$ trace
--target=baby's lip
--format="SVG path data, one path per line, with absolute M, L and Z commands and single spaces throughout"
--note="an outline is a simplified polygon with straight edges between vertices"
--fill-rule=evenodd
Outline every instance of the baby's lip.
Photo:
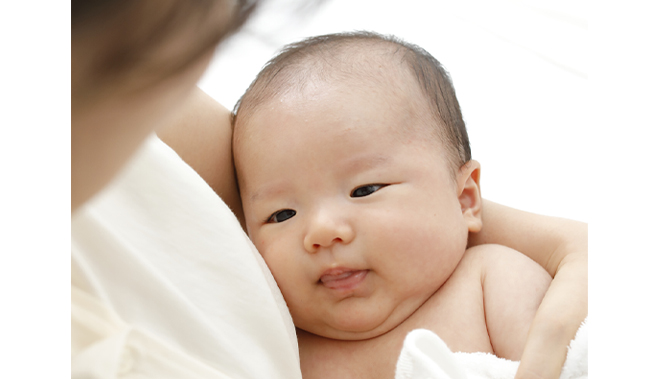
M 331 268 L 324 271 L 319 280 L 319 282 L 329 289 L 350 289 L 355 287 L 360 284 L 368 272 L 368 270 L 353 269 L 342 267 L 335 268 Z

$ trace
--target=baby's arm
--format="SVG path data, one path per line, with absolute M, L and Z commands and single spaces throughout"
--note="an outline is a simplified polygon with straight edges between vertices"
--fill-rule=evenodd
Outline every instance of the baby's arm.
M 539 306 L 551 281 L 551 277 L 543 268 L 526 256 L 512 249 L 499 245 L 481 245 L 468 250 L 469 254 L 477 255 L 483 266 L 481 277 L 482 283 L 486 324 L 493 350 L 497 356 L 513 360 L 520 360 L 526 343 L 528 333 L 533 320 Z
M 480 233 L 470 235 L 469 246 L 490 243 L 495 243 L 507 246 L 519 251 L 536 261 L 552 276 L 553 280 L 541 304 L 532 324 L 516 379 L 528 378 L 555 379 L 559 377 L 567 352 L 567 347 L 587 314 L 587 225 L 583 223 L 559 218 L 543 216 L 517 210 L 484 200 L 482 213 L 483 227 Z

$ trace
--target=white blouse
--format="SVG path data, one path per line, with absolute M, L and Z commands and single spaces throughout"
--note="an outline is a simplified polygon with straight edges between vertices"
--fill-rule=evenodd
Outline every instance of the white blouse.
M 263 260 L 245 234 L 233 213 L 194 170 L 156 136 L 151 136 L 127 167 L 109 187 L 78 211 L 72 218 L 72 378 L 152 377 L 171 378 L 301 378 L 295 330 L 281 293 Z

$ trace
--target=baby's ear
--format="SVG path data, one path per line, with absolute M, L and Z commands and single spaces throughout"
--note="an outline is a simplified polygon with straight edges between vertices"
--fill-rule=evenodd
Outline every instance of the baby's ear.
M 462 166 L 457 174 L 457 194 L 463 215 L 470 232 L 479 232 L 482 227 L 481 213 L 482 211 L 482 202 L 480 190 L 480 165 L 476 160 L 471 160 Z

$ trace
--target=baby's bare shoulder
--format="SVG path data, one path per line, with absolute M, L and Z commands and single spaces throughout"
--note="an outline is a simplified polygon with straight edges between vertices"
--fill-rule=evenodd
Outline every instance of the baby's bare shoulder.
M 461 288 L 468 286 L 472 287 L 476 285 L 481 289 L 485 275 L 492 270 L 494 265 L 500 264 L 516 258 L 512 256 L 516 254 L 523 255 L 518 252 L 501 245 L 489 244 L 485 244 L 469 248 L 465 251 L 464 255 L 449 279 L 445 284 L 440 292 L 461 292 Z
M 480 245 L 466 251 L 467 262 L 474 261 L 473 265 L 478 266 L 483 290 L 483 301 L 488 331 L 493 349 L 496 355 L 513 360 L 519 360 L 521 355 L 532 320 L 551 281 L 549 274 L 538 264 L 518 251 L 500 245 Z
M 494 252 L 496 248 L 491 249 L 480 248 L 478 249 L 468 249 L 450 277 L 426 303 L 415 312 L 403 326 L 410 330 L 420 328 L 428 329 L 439 335 L 452 351 L 459 352 L 493 352 L 491 346 L 486 323 L 484 304 L 483 279 L 489 263 L 488 253 Z
M 504 260 L 516 260 L 522 257 L 523 258 L 532 261 L 521 253 L 506 246 L 494 244 L 485 244 L 476 246 L 467 249 L 461 264 L 468 262 L 472 265 L 478 265 L 479 268 L 487 270 L 488 266 Z
M 457 278 L 465 276 L 480 276 L 482 283 L 488 276 L 499 275 L 505 275 L 514 270 L 531 270 L 535 275 L 545 273 L 542 267 L 525 255 L 515 250 L 505 246 L 493 244 L 484 244 L 467 249 L 463 258 L 456 269 L 454 276 Z

